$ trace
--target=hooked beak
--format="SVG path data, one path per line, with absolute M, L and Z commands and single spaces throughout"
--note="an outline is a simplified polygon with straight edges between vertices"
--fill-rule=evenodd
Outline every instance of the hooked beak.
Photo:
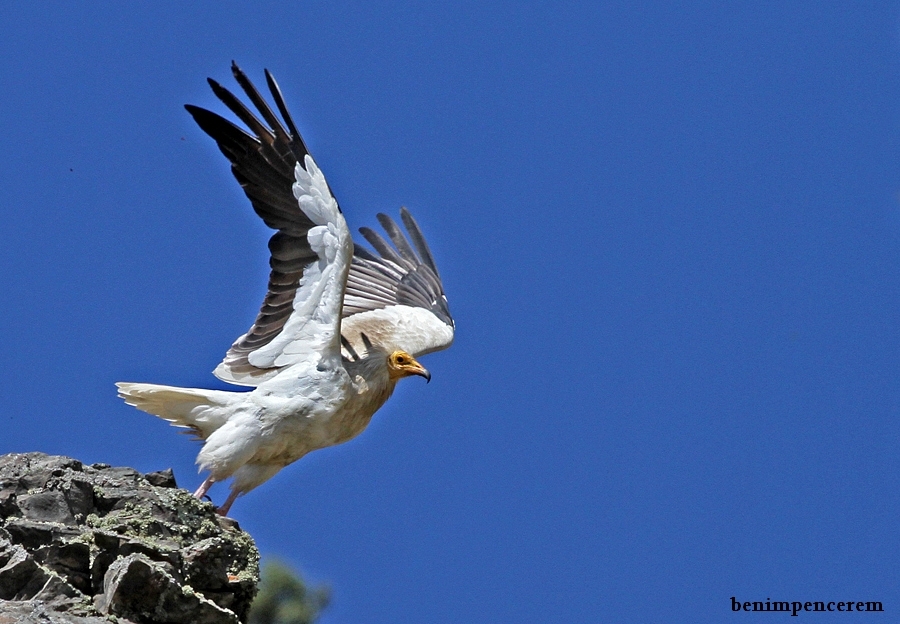
M 420 365 L 419 365 L 417 369 L 413 372 L 413 374 L 421 376 L 426 379 L 426 383 L 430 383 L 431 375 L 429 371 Z

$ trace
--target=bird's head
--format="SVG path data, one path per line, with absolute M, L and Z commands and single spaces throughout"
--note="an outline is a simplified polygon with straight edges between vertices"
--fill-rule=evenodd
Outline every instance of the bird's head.
M 423 377 L 430 383 L 431 374 L 409 354 L 401 350 L 397 350 L 388 355 L 387 362 L 389 377 L 392 381 L 396 381 L 401 378 L 413 375 L 418 375 Z

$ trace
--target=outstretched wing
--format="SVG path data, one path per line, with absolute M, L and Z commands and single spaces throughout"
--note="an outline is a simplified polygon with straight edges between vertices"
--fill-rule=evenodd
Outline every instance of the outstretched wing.
M 340 314 L 353 245 L 346 223 L 324 177 L 312 158 L 288 112 L 279 88 L 269 72 L 265 72 L 267 85 L 288 128 L 284 126 L 243 72 L 233 62 L 232 73 L 263 119 L 264 123 L 229 91 L 210 78 L 209 83 L 217 97 L 248 127 L 249 133 L 215 113 L 190 105 L 185 107 L 201 128 L 214 139 L 232 165 L 232 171 L 258 214 L 268 226 L 278 231 L 269 240 L 271 270 L 266 294 L 261 310 L 249 331 L 237 339 L 214 372 L 221 380 L 241 385 L 255 386 L 276 374 L 284 367 L 310 357 L 340 358 Z
M 388 215 L 378 214 L 378 219 L 394 246 L 370 228 L 360 228 L 360 232 L 379 255 L 373 254 L 361 247 L 356 247 L 345 294 L 341 332 L 344 339 L 344 356 L 349 358 L 366 353 L 366 341 L 386 351 L 401 349 L 416 357 L 449 347 L 453 340 L 455 327 L 435 262 L 418 225 L 406 208 L 400 208 L 401 219 L 409 235 L 405 236 L 397 224 Z

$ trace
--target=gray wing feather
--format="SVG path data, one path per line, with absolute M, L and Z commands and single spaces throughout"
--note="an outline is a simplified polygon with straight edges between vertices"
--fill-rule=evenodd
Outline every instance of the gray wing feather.
M 393 244 L 388 243 L 381 235 L 369 228 L 360 228 L 360 232 L 379 255 L 374 254 L 358 245 L 356 246 L 347 285 L 344 308 L 342 315 L 345 319 L 359 313 L 398 305 L 422 308 L 429 311 L 451 328 L 455 326 L 432 255 L 418 226 L 406 208 L 401 208 L 401 217 L 413 243 L 405 236 L 395 221 L 385 214 L 378 214 L 377 218 Z
M 439 273 L 430 249 L 417 223 L 409 212 L 404 207 L 401 211 L 401 218 L 420 257 L 423 263 L 430 268 L 439 282 Z

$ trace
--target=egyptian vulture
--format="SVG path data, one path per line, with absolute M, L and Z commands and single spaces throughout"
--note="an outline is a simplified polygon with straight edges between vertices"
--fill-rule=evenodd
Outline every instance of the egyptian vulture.
M 430 380 L 430 374 L 415 358 L 451 346 L 454 326 L 435 261 L 417 224 L 405 208 L 400 212 L 408 237 L 388 215 L 377 214 L 390 242 L 368 227 L 359 230 L 376 253 L 355 246 L 340 208 L 288 112 L 281 91 L 267 69 L 264 76 L 283 123 L 235 63 L 231 71 L 261 119 L 228 90 L 209 78 L 213 93 L 238 117 L 248 132 L 215 113 L 189 104 L 185 107 L 203 131 L 210 135 L 231 163 L 231 170 L 263 222 L 275 231 L 269 242 L 271 272 L 263 305 L 251 328 L 236 340 L 213 373 L 222 381 L 255 388 L 247 393 L 122 382 L 116 384 L 124 402 L 193 432 L 204 444 L 197 457 L 199 468 L 209 473 L 194 495 L 202 499 L 213 483 L 232 478 L 230 495 L 218 511 L 225 516 L 238 496 L 247 493 L 311 451 L 348 441 L 364 430 L 373 415 L 391 395 L 399 379 L 416 374 Z

